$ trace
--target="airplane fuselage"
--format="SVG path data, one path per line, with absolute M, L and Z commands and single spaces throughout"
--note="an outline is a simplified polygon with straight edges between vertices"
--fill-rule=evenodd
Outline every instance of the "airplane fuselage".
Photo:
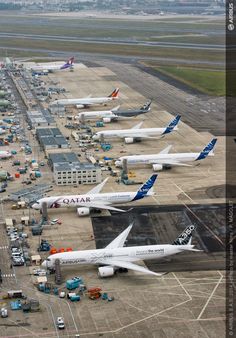
M 99 98 L 90 98 L 66 99 L 62 99 L 56 100 L 50 105 L 64 105 L 62 106 L 70 105 L 87 106 L 91 105 L 102 104 L 113 100 L 117 98 L 115 97 L 101 97 Z
M 160 135 L 162 135 L 166 129 L 166 128 L 142 128 L 137 129 L 133 129 L 115 130 L 109 130 L 98 132 L 94 135 L 94 138 L 98 137 L 102 134 L 104 137 L 105 138 L 114 138 L 119 137 L 123 138 L 127 137 L 138 138 L 142 138 L 142 135 L 147 136 L 154 137 Z
M 174 154 L 166 154 L 146 155 L 142 155 L 126 156 L 120 157 L 118 161 L 117 160 L 117 166 L 119 163 L 118 163 L 119 161 L 122 165 L 123 160 L 126 159 L 128 164 L 161 164 L 165 163 L 169 161 L 184 162 L 189 162 L 194 161 L 198 158 L 199 154 L 200 153 L 178 153 Z
M 189 249 L 193 248 L 193 245 L 175 245 L 165 244 L 163 245 L 136 246 L 130 247 L 124 247 L 113 249 L 100 249 L 79 251 L 75 251 L 63 253 L 57 253 L 50 256 L 49 255 L 48 259 L 41 264 L 46 267 L 54 267 L 56 259 L 59 259 L 61 265 L 71 265 L 94 264 L 101 264 L 101 259 L 104 265 L 107 259 L 109 265 L 111 265 L 111 260 L 118 261 L 135 262 L 135 261 L 156 259 L 161 258 L 179 253 Z
M 121 192 L 119 193 L 102 193 L 90 195 L 89 194 L 85 195 L 74 195 L 62 196 L 46 197 L 41 199 L 36 203 L 32 205 L 32 208 L 37 209 L 41 209 L 43 202 L 47 203 L 48 208 L 71 207 L 79 207 L 88 206 L 86 205 L 93 202 L 96 203 L 117 204 L 131 202 L 134 198 L 137 192 Z

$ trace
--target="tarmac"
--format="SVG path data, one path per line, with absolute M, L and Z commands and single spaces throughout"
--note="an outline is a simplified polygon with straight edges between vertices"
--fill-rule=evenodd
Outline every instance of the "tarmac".
M 225 284 L 224 261 L 224 195 L 223 195 L 225 139 L 219 135 L 214 157 L 208 158 L 198 165 L 188 168 L 182 167 L 160 172 L 154 188 L 156 195 L 125 206 L 134 209 L 124 214 L 103 212 L 89 217 L 78 218 L 74 209 L 60 209 L 49 210 L 50 219 L 60 218 L 62 224 L 46 228 L 41 237 L 33 236 L 28 228 L 23 229 L 29 234 L 30 254 L 36 254 L 40 239 L 47 239 L 55 248 L 91 249 L 106 245 L 131 222 L 136 221 L 127 243 L 131 245 L 144 244 L 171 243 L 191 221 L 197 224 L 197 229 L 193 244 L 205 252 L 182 254 L 161 262 L 154 261 L 141 263 L 156 271 L 169 272 L 161 277 L 150 276 L 131 271 L 117 274 L 111 278 L 98 279 L 96 266 L 65 267 L 62 271 L 63 284 L 59 287 L 63 289 L 66 279 L 76 276 L 82 276 L 87 287 L 101 287 L 103 291 L 114 297 L 113 303 L 99 299 L 93 302 L 84 293 L 80 302 L 76 303 L 37 291 L 34 276 L 30 275 L 30 270 L 27 266 L 10 268 L 8 241 L 3 223 L 0 227 L 0 263 L 3 275 L 3 282 L 1 286 L 1 295 L 9 289 L 22 289 L 27 296 L 39 300 L 41 310 L 37 313 L 10 312 L 8 319 L 0 318 L 1 337 L 47 337 L 74 337 L 78 333 L 83 337 L 168 337 L 223 337 L 225 333 Z M 134 108 L 143 105 L 149 97 L 120 79 L 115 67 L 112 71 L 106 67 L 88 67 L 82 64 L 76 64 L 73 72 L 56 72 L 43 78 L 48 85 L 55 81 L 70 92 L 53 96 L 53 100 L 64 97 L 107 96 L 116 87 L 120 87 L 120 99 L 105 109 L 121 104 L 122 108 Z M 126 145 L 116 139 L 112 144 L 112 149 L 108 152 L 99 151 L 93 153 L 101 159 L 105 156 L 116 158 L 124 154 L 136 154 L 157 153 L 168 145 L 173 144 L 172 152 L 199 152 L 214 137 L 208 127 L 201 131 L 197 131 L 182 120 L 177 132 L 156 141 L 146 141 Z M 105 125 L 105 130 L 114 129 L 129 128 L 143 120 L 143 127 L 164 127 L 173 117 L 173 112 L 161 106 L 154 100 L 151 113 L 129 120 Z M 36 210 L 14 210 L 14 215 L 11 208 L 12 202 L 2 201 L 1 219 L 14 217 L 18 224 L 23 213 L 39 221 L 41 216 Z M 92 186 L 66 187 L 54 186 L 49 195 L 64 194 L 82 194 L 89 190 Z M 127 186 L 116 183 L 116 178 L 110 177 L 103 190 L 104 192 L 121 191 L 136 191 L 140 185 Z M 72 139 L 71 131 L 64 127 L 67 122 L 66 118 L 57 118 L 58 126 L 65 136 L 69 136 L 72 152 L 81 153 L 78 144 Z M 145 181 L 152 173 L 152 167 L 129 168 L 135 181 Z M 27 130 L 26 133 L 34 149 L 33 156 L 38 161 L 45 160 L 45 154 L 38 151 L 37 143 L 31 131 Z M 41 168 L 42 176 L 36 183 L 53 183 L 52 173 L 47 165 Z M 3 199 L 12 191 L 22 188 L 23 176 L 8 185 L 7 192 L 2 194 Z M 55 325 L 56 316 L 64 316 L 65 330 L 60 332 Z M 11 160 L 0 163 L 11 173 L 15 173 Z M 10 144 L 9 149 L 19 149 L 19 145 Z M 49 275 L 48 281 L 54 284 L 54 275 Z M 75 115 L 77 111 L 70 109 L 67 115 Z M 24 155 L 19 152 L 17 158 L 24 161 Z M 9 301 L 1 300 L 1 306 L 7 305 Z M 103 178 L 107 177 L 109 171 L 103 171 Z M 47 253 L 42 253 L 42 259 L 47 258 Z M 201 123 L 200 119 L 195 117 L 197 124 Z M 93 127 L 94 131 L 102 129 Z M 86 159 L 82 153 L 81 160 Z

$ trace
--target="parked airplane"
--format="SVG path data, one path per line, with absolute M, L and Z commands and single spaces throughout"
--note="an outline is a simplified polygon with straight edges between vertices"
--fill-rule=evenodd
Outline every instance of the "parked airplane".
M 158 259 L 169 256 L 186 251 L 202 251 L 194 248 L 191 243 L 192 239 L 192 233 L 195 229 L 195 225 L 189 225 L 178 237 L 172 244 L 138 246 L 124 247 L 125 242 L 133 225 L 131 224 L 118 236 L 108 245 L 103 249 L 88 250 L 57 253 L 49 256 L 41 265 L 48 268 L 55 268 L 55 259 L 59 259 L 61 265 L 73 265 L 88 264 L 105 265 L 98 268 L 98 273 L 99 277 L 108 277 L 113 275 L 119 268 L 128 269 L 157 276 L 161 276 L 164 274 L 154 272 L 142 266 L 132 263 L 142 260 Z
M 123 110 L 117 110 L 121 107 L 119 106 L 118 106 L 110 110 L 104 111 L 95 111 L 79 113 L 79 114 L 74 118 L 79 120 L 82 122 L 86 120 L 99 118 L 100 120 L 101 118 L 104 123 L 109 123 L 112 121 L 116 121 L 125 119 L 129 119 L 135 116 L 149 112 L 151 108 L 150 109 L 151 103 L 153 101 L 150 100 L 141 107 L 137 109 Z
M 0 159 L 6 159 L 12 157 L 12 154 L 8 151 L 0 151 Z
M 210 143 L 199 153 L 169 153 L 172 146 L 170 145 L 160 152 L 161 153 L 150 155 L 138 155 L 124 156 L 119 158 L 115 163 L 116 167 L 122 167 L 123 162 L 126 158 L 128 164 L 150 164 L 153 166 L 153 170 L 156 171 L 160 170 L 174 166 L 193 166 L 184 162 L 189 162 L 202 160 L 208 156 L 214 156 L 213 149 L 218 139 L 212 139 Z
M 68 59 L 66 63 L 57 64 L 49 63 L 42 64 L 27 68 L 30 70 L 35 71 L 49 71 L 62 70 L 66 69 L 71 68 L 73 67 L 74 59 L 74 57 L 70 57 L 72 58 Z
M 60 105 L 64 106 L 69 105 L 74 105 L 78 108 L 82 108 L 92 106 L 90 105 L 95 105 L 104 104 L 110 101 L 114 100 L 118 98 L 119 88 L 116 88 L 111 94 L 106 97 L 101 97 L 95 98 L 91 97 L 91 95 L 85 98 L 69 99 L 62 99 L 56 100 L 51 103 L 51 105 Z
M 173 130 L 177 130 L 178 128 L 177 126 L 180 120 L 181 115 L 178 115 L 171 121 L 167 127 L 163 128 L 140 128 L 143 122 L 141 122 L 130 129 L 116 130 L 108 130 L 96 132 L 93 136 L 93 140 L 101 140 L 103 136 L 104 139 L 120 138 L 124 139 L 125 143 L 129 144 L 134 142 L 138 142 L 142 140 L 143 139 L 151 139 L 149 140 L 157 139 L 156 136 L 163 136 L 167 134 L 172 132 Z
M 137 192 L 123 192 L 101 193 L 100 192 L 103 187 L 109 178 L 107 178 L 101 183 L 92 189 L 85 195 L 55 196 L 49 197 L 45 197 L 39 200 L 32 205 L 32 208 L 36 209 L 41 210 L 44 202 L 48 203 L 47 204 L 48 208 L 71 207 L 77 207 L 77 215 L 82 216 L 89 215 L 91 209 L 103 209 L 122 212 L 126 212 L 127 211 L 111 206 L 115 204 L 127 203 L 141 199 L 147 196 L 154 195 L 152 187 L 156 180 L 157 176 L 156 174 L 150 177 L 140 188 Z

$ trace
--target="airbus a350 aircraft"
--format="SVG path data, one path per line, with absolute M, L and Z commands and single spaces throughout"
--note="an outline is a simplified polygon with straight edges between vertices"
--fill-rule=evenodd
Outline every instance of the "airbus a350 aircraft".
M 132 117 L 147 113 L 151 110 L 151 103 L 152 101 L 150 100 L 141 107 L 137 109 L 121 110 L 117 110 L 121 107 L 119 106 L 118 106 L 110 110 L 104 111 L 95 111 L 79 113 L 79 114 L 74 118 L 79 120 L 82 122 L 86 120 L 93 119 L 101 119 L 105 123 L 109 123 L 113 121 L 128 119 L 132 118 Z
M 77 107 L 78 108 L 83 108 L 88 107 L 92 105 L 95 105 L 104 104 L 110 101 L 114 100 L 118 98 L 119 88 L 116 88 L 111 94 L 106 97 L 100 97 L 94 98 L 90 96 L 84 98 L 70 99 L 61 99 L 53 101 L 50 105 L 54 106 L 57 105 L 65 106 L 68 105 L 73 105 Z
M 152 188 L 157 178 L 157 174 L 154 174 L 143 184 L 137 192 L 123 192 L 101 193 L 100 192 L 106 182 L 108 178 L 84 195 L 57 196 L 47 197 L 40 199 L 35 203 L 31 207 L 35 209 L 41 210 L 44 202 L 47 203 L 48 208 L 71 207 L 77 207 L 77 212 L 79 216 L 89 215 L 91 209 L 102 209 L 121 212 L 125 212 L 127 211 L 111 206 L 114 204 L 128 203 L 144 198 L 144 197 L 154 195 Z
M 36 71 L 49 71 L 62 70 L 66 69 L 71 68 L 73 67 L 74 59 L 74 57 L 72 57 L 65 63 L 66 62 L 59 64 L 47 63 L 38 65 L 28 68 L 29 70 Z
M 171 121 L 167 127 L 163 128 L 140 128 L 143 122 L 141 122 L 130 129 L 116 130 L 108 130 L 96 132 L 93 136 L 93 140 L 101 140 L 102 138 L 107 139 L 119 138 L 124 139 L 125 143 L 128 144 L 140 141 L 143 139 L 148 139 L 150 140 L 157 139 L 156 136 L 163 136 L 170 133 L 174 130 L 176 130 L 179 128 L 177 126 L 180 120 L 181 115 L 177 115 L 175 119 Z
M 115 271 L 120 268 L 133 270 L 136 271 L 157 276 L 161 276 L 164 274 L 154 272 L 142 266 L 133 263 L 142 260 L 158 259 L 169 256 L 186 251 L 202 251 L 194 248 L 191 243 L 192 237 L 192 233 L 195 229 L 194 225 L 189 225 L 172 244 L 138 246 L 124 247 L 125 242 L 133 225 L 131 224 L 117 237 L 108 245 L 103 249 L 88 250 L 57 253 L 49 256 L 42 264 L 43 267 L 54 268 L 56 259 L 59 259 L 61 266 L 66 265 L 79 265 L 83 264 L 106 265 L 98 268 L 98 275 L 101 277 L 108 277 L 114 275 Z
M 164 149 L 158 154 L 144 155 L 140 155 L 124 156 L 119 158 L 115 163 L 116 167 L 122 167 L 124 159 L 126 159 L 128 165 L 142 164 L 146 165 L 151 164 L 154 171 L 160 170 L 174 166 L 193 166 L 185 162 L 190 162 L 202 160 L 209 156 L 214 156 L 213 149 L 218 139 L 213 139 L 200 153 L 169 153 L 172 146 L 171 145 Z

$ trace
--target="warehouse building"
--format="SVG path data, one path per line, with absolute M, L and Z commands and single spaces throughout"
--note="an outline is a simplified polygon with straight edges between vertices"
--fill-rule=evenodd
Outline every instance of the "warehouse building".
M 43 109 L 41 110 L 27 111 L 27 121 L 31 128 L 41 127 L 56 126 L 56 124 L 55 120 L 47 109 Z
M 100 183 L 102 178 L 101 168 L 98 165 L 89 163 L 81 163 L 78 159 L 75 153 L 59 153 L 49 154 L 49 158 L 48 162 L 53 171 L 54 180 L 57 185 L 72 185 L 89 184 L 93 184 Z
M 46 151 L 50 149 L 69 148 L 69 145 L 67 141 L 58 128 L 36 128 L 36 137 L 41 147 L 44 151 Z

